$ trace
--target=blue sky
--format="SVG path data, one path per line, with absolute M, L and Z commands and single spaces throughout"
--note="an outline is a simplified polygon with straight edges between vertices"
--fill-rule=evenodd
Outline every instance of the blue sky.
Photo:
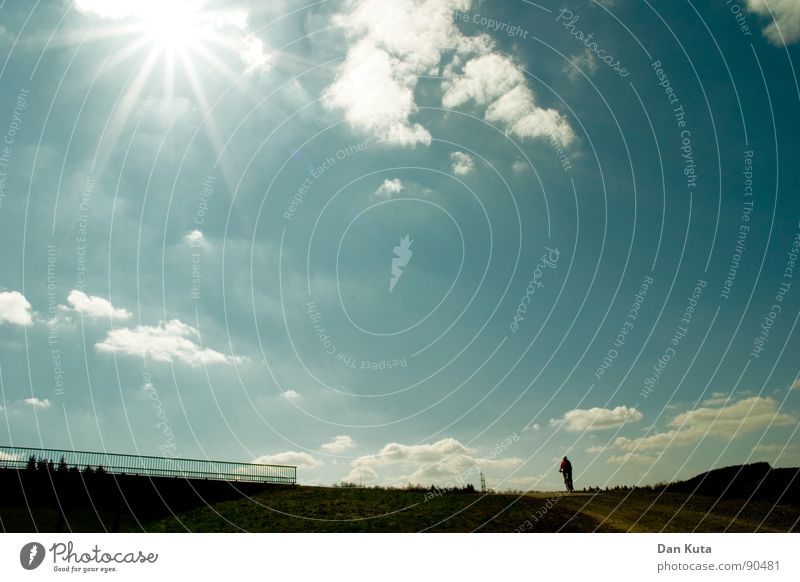
M 303 483 L 477 483 L 480 470 L 494 488 L 559 488 L 557 460 L 566 453 L 574 461 L 576 486 L 661 481 L 688 477 L 712 467 L 759 461 L 785 466 L 800 464 L 798 350 L 800 216 L 797 130 L 800 7 L 793 1 L 671 2 L 471 2 L 465 0 L 236 3 L 56 0 L 0 4 L 0 245 L 0 433 L 8 444 L 296 464 Z

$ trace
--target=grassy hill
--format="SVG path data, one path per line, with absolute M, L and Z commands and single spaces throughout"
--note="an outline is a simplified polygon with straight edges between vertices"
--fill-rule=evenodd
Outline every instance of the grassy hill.
M 248 499 L 224 502 L 147 524 L 143 528 L 151 532 L 233 532 L 237 531 L 260 532 L 507 532 L 521 531 L 542 532 L 688 532 L 779 532 L 800 531 L 800 505 L 776 505 L 765 501 L 723 500 L 684 493 L 662 493 L 643 490 L 578 493 L 567 496 L 560 493 L 532 493 L 520 496 L 501 494 L 450 494 L 427 500 L 423 491 L 298 487 L 267 491 Z
M 518 495 L 456 491 L 445 493 L 419 489 L 250 485 L 246 488 L 225 482 L 160 479 L 120 475 L 82 480 L 83 501 L 71 482 L 33 474 L 7 475 L 5 507 L 0 506 L 0 531 L 30 532 L 37 531 L 256 532 L 690 532 L 800 532 L 800 469 L 773 469 L 761 463 L 717 469 L 682 482 L 653 487 L 565 494 L 561 492 L 537 492 Z M 18 493 L 26 495 L 13 503 L 12 481 L 26 484 Z M 56 498 L 65 509 L 63 516 L 56 510 Z

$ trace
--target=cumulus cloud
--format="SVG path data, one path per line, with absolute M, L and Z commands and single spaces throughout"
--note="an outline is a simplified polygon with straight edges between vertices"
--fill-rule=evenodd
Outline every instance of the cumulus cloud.
M 242 357 L 226 355 L 209 348 L 202 348 L 194 339 L 199 337 L 199 331 L 177 319 L 162 322 L 155 326 L 146 326 L 140 325 L 133 328 L 121 328 L 110 330 L 104 340 L 96 344 L 95 348 L 100 352 L 115 353 L 143 357 L 148 357 L 157 362 L 167 362 L 180 361 L 195 366 L 203 364 L 228 363 L 239 363 L 245 361 Z
M 5 291 L 0 293 L 0 324 L 7 323 L 24 326 L 31 325 L 33 321 L 31 309 L 31 305 L 21 293 L 16 291 Z
M 467 61 L 463 67 L 448 67 L 443 85 L 444 91 L 442 102 L 445 107 L 452 108 L 467 105 L 486 107 L 484 115 L 486 120 L 501 127 L 508 133 L 520 138 L 533 138 L 544 137 L 561 146 L 569 145 L 575 137 L 568 120 L 554 109 L 542 108 L 536 105 L 533 92 L 527 86 L 524 75 L 509 57 L 493 52 Z
M 794 381 L 790 389 L 795 389 L 800 390 L 800 378 L 798 378 L 798 379 Z
M 356 445 L 355 441 L 350 436 L 344 435 L 338 435 L 329 442 L 325 443 L 320 446 L 321 449 L 327 452 L 338 454 L 355 447 Z
M 436 75 L 444 50 L 458 45 L 462 36 L 455 25 L 452 15 L 453 10 L 465 10 L 469 5 L 469 0 L 351 0 L 345 3 L 344 10 L 335 19 L 335 23 L 342 27 L 350 43 L 346 57 L 333 84 L 328 87 L 323 96 L 325 104 L 329 109 L 342 110 L 351 128 L 375 136 L 378 141 L 403 146 L 431 143 L 431 136 L 428 130 L 410 119 L 416 109 L 414 95 L 419 75 Z
M 379 188 L 374 193 L 376 197 L 383 198 L 389 198 L 396 194 L 400 193 L 403 188 L 402 180 L 395 178 L 393 179 L 385 179 Z
M 529 164 L 525 161 L 521 159 L 516 159 L 512 165 L 513 170 L 518 173 L 524 172 L 525 170 L 529 168 Z
M 612 409 L 599 408 L 583 409 L 576 409 L 568 411 L 559 419 L 550 419 L 551 426 L 563 425 L 566 430 L 574 431 L 600 430 L 620 427 L 628 423 L 640 421 L 643 416 L 641 412 L 634 408 L 625 406 L 618 406 Z
M 523 428 L 523 432 L 534 432 L 539 431 L 541 427 L 538 423 L 534 423 L 526 426 Z
M 428 145 L 431 141 L 430 131 L 411 118 L 417 110 L 415 92 L 420 75 L 440 75 L 443 65 L 445 73 L 443 104 L 447 107 L 456 107 L 477 100 L 469 93 L 468 86 L 480 85 L 491 72 L 482 58 L 468 59 L 472 54 L 487 55 L 506 66 L 491 78 L 506 89 L 496 93 L 494 99 L 478 101 L 485 106 L 490 106 L 486 113 L 487 120 L 503 125 L 506 130 L 520 137 L 548 136 L 563 144 L 571 141 L 572 133 L 566 120 L 554 111 L 537 107 L 522 75 L 507 58 L 500 55 L 493 40 L 486 34 L 468 36 L 461 33 L 455 23 L 454 12 L 468 10 L 471 0 L 350 0 L 334 21 L 343 28 L 349 47 L 336 79 L 324 92 L 324 103 L 329 109 L 342 111 L 349 125 L 356 130 L 376 137 L 377 141 L 400 146 Z M 462 68 L 470 70 L 481 69 L 481 75 L 462 74 Z M 494 105 L 505 93 L 515 88 L 516 92 Z
M 270 464 L 295 466 L 299 468 L 308 470 L 316 468 L 324 464 L 322 462 L 305 452 L 289 451 L 270 455 L 262 455 L 251 462 L 258 464 Z
M 31 397 L 23 400 L 22 402 L 35 408 L 45 409 L 50 407 L 52 403 L 47 399 L 40 399 L 35 397 Z
M 779 411 L 777 402 L 773 398 L 757 396 L 743 399 L 727 406 L 719 407 L 700 407 L 677 415 L 668 423 L 673 429 L 638 438 L 618 437 L 613 444 L 618 448 L 627 451 L 665 450 L 669 447 L 694 443 L 707 436 L 725 439 L 730 439 L 773 426 L 784 426 L 796 424 L 797 420 L 790 415 Z
M 748 10 L 755 14 L 773 19 L 763 30 L 763 33 L 770 43 L 777 46 L 794 43 L 800 40 L 800 2 L 795 0 L 752 0 L 746 0 Z
M 508 471 L 521 465 L 523 460 L 517 457 L 501 457 L 513 441 L 510 436 L 487 455 L 480 455 L 476 449 L 466 447 L 455 438 L 445 438 L 431 444 L 409 445 L 398 443 L 388 443 L 376 454 L 359 457 L 351 462 L 351 469 L 345 480 L 350 481 L 368 481 L 390 483 L 436 484 L 442 486 L 465 484 L 477 480 L 481 470 L 493 469 L 497 471 Z
M 78 313 L 89 316 L 93 319 L 100 318 L 110 318 L 122 320 L 130 318 L 132 314 L 124 308 L 116 308 L 107 300 L 98 296 L 90 296 L 83 292 L 78 290 L 72 290 L 67 297 L 67 301 L 71 309 Z
M 474 170 L 475 164 L 474 158 L 465 152 L 455 151 L 450 154 L 451 165 L 453 174 L 462 176 L 469 174 Z
M 300 397 L 300 394 L 296 391 L 292 389 L 291 389 L 284 391 L 282 394 L 283 397 L 289 400 L 294 400 Z

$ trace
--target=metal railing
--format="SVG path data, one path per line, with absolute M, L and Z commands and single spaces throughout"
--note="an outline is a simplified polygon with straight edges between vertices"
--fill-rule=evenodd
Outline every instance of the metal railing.
M 277 484 L 296 484 L 296 466 L 273 465 L 192 459 L 52 449 L 0 446 L 0 468 L 82 472 L 101 472 L 120 475 L 134 475 L 158 477 L 178 477 L 196 479 L 207 479 L 242 482 L 253 482 Z

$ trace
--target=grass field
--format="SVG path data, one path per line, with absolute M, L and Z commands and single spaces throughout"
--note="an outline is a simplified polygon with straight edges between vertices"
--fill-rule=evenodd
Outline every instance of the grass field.
M 345 488 L 295 487 L 269 490 L 248 499 L 224 502 L 144 525 L 143 530 L 151 532 L 241 532 L 507 532 L 521 531 L 542 532 L 724 532 L 780 532 L 799 531 L 800 507 L 759 501 L 721 500 L 679 493 L 658 494 L 652 491 L 577 493 L 568 496 L 560 493 L 530 493 L 522 496 L 502 494 L 449 494 L 430 499 L 421 491 Z M 130 529 L 142 531 L 137 525 Z

